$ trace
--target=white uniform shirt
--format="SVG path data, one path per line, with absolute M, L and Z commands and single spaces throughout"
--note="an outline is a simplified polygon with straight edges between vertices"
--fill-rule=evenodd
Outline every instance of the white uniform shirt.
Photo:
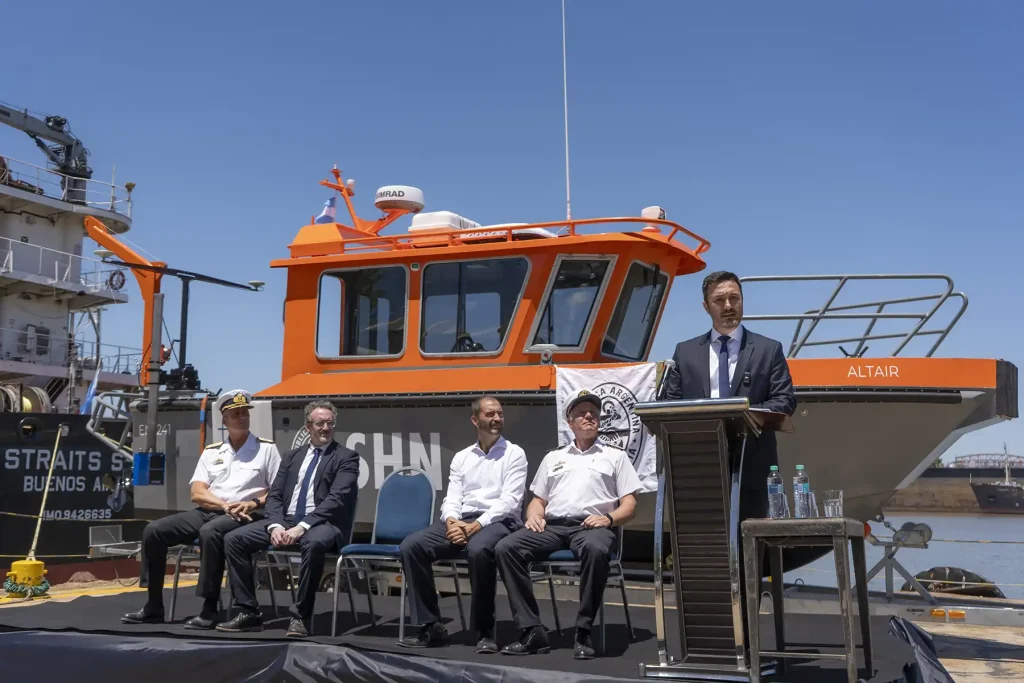
M 710 364 L 709 368 L 710 374 L 710 398 L 720 398 L 719 383 L 719 362 L 721 346 L 719 338 L 722 334 L 712 328 L 710 335 Z M 734 376 L 743 334 L 742 324 L 729 333 L 728 349 L 729 365 L 729 376 L 731 385 Z
M 520 520 L 527 473 L 527 460 L 524 449 L 500 436 L 487 454 L 480 447 L 479 442 L 456 453 L 451 464 L 447 494 L 441 506 L 441 521 L 451 518 L 460 520 L 466 515 L 482 513 L 477 519 L 481 526 L 486 526 L 496 519 L 510 514 Z
M 259 439 L 251 431 L 246 441 L 238 451 L 233 450 L 229 440 L 208 446 L 201 455 L 190 483 L 203 482 L 209 485 L 211 494 L 228 503 L 248 501 L 267 493 L 277 475 L 281 460 L 278 449 L 272 441 Z
M 642 490 L 642 484 L 625 451 L 607 445 L 598 440 L 587 451 L 581 451 L 574 442 L 562 448 L 549 452 L 542 461 L 531 485 L 531 491 L 537 496 L 547 501 L 545 518 L 584 517 L 594 514 L 603 515 L 613 511 L 622 497 Z

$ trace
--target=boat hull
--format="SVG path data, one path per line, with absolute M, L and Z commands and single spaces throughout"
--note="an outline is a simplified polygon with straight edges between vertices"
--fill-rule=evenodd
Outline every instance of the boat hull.
M 971 486 L 982 512 L 992 514 L 1024 514 L 1024 488 L 1004 485 L 997 483 L 972 483 Z
M 799 407 L 793 419 L 796 433 L 779 435 L 780 466 L 789 477 L 798 463 L 804 465 L 820 503 L 825 488 L 843 489 L 846 516 L 867 521 L 875 518 L 894 491 L 908 484 L 960 436 L 995 419 L 993 397 L 985 392 L 937 392 L 847 391 L 841 390 L 798 392 Z M 385 477 L 397 467 L 414 466 L 425 470 L 435 486 L 438 509 L 447 485 L 447 474 L 453 456 L 476 439 L 468 407 L 475 395 L 330 396 L 340 410 L 336 437 L 340 443 L 359 452 L 361 460 L 355 534 L 369 534 L 375 514 L 377 492 Z M 191 507 L 187 487 L 200 453 L 198 404 L 161 405 L 157 448 L 169 454 L 165 486 L 138 487 L 135 493 L 137 514 L 154 517 Z M 545 453 L 559 446 L 554 392 L 522 392 L 500 396 L 505 412 L 505 437 L 526 449 L 529 463 L 528 480 L 532 479 Z M 283 453 L 307 442 L 301 409 L 310 398 L 262 400 L 253 413 L 253 431 L 273 439 Z M 628 527 L 624 560 L 650 565 L 655 493 L 640 494 L 637 517 Z M 825 551 L 790 552 L 786 567 L 794 568 L 821 556 Z M 219 439 L 218 426 L 211 422 L 206 429 L 208 443 Z M 135 419 L 136 426 L 146 423 L 141 413 Z

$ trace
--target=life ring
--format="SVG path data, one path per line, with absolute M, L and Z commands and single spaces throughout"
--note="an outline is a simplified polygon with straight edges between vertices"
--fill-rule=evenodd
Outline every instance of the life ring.
M 124 287 L 126 280 L 123 270 L 114 270 L 108 278 L 108 285 L 111 290 L 118 291 Z

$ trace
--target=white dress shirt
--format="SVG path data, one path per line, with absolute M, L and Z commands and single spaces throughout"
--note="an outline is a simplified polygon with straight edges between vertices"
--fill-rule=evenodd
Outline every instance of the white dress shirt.
M 722 344 L 719 340 L 721 333 L 713 328 L 711 332 L 709 357 L 710 355 L 710 398 L 720 398 L 719 383 L 719 356 Z M 730 385 L 734 376 L 743 334 L 743 328 L 741 324 L 728 334 L 729 371 Z
M 302 483 L 315 455 L 316 451 L 319 450 L 319 459 L 317 463 L 317 469 L 312 473 L 307 493 L 305 514 L 312 513 L 316 506 L 313 493 L 315 488 L 317 473 L 323 466 L 325 452 L 330 446 L 330 442 L 322 447 L 316 447 L 309 445 L 300 467 L 297 480 L 286 509 L 286 515 L 294 518 L 297 510 L 298 499 Z M 311 527 L 303 520 L 297 524 L 307 530 Z M 279 524 L 272 524 L 267 527 L 268 532 L 277 527 L 285 528 Z
M 542 461 L 531 485 L 531 492 L 548 502 L 545 511 L 545 518 L 586 517 L 592 514 L 603 515 L 613 511 L 622 497 L 642 490 L 642 484 L 628 456 L 624 451 L 607 445 L 598 440 L 585 451 L 581 451 L 574 442 L 562 448 L 549 452 Z
M 456 453 L 451 464 L 447 492 L 441 507 L 441 521 L 447 521 L 450 517 L 460 521 L 466 515 L 481 513 L 476 521 L 485 526 L 497 519 L 510 514 L 520 520 L 528 467 L 525 451 L 517 445 L 500 436 L 488 453 L 484 453 L 479 442 Z
M 258 438 L 251 432 L 241 447 L 236 451 L 228 440 L 207 446 L 202 453 L 189 483 L 202 482 L 207 484 L 211 494 L 228 503 L 247 502 L 268 492 L 277 474 L 282 457 L 273 441 Z

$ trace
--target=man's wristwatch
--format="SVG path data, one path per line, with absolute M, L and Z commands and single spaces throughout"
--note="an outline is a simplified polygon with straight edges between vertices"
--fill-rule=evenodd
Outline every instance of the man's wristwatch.
M 260 499 L 257 497 L 251 500 L 251 502 L 253 502 L 256 507 L 257 510 L 261 507 L 261 503 Z
M 609 528 L 613 527 L 614 525 L 614 520 L 610 514 L 606 513 L 605 515 L 609 521 Z

